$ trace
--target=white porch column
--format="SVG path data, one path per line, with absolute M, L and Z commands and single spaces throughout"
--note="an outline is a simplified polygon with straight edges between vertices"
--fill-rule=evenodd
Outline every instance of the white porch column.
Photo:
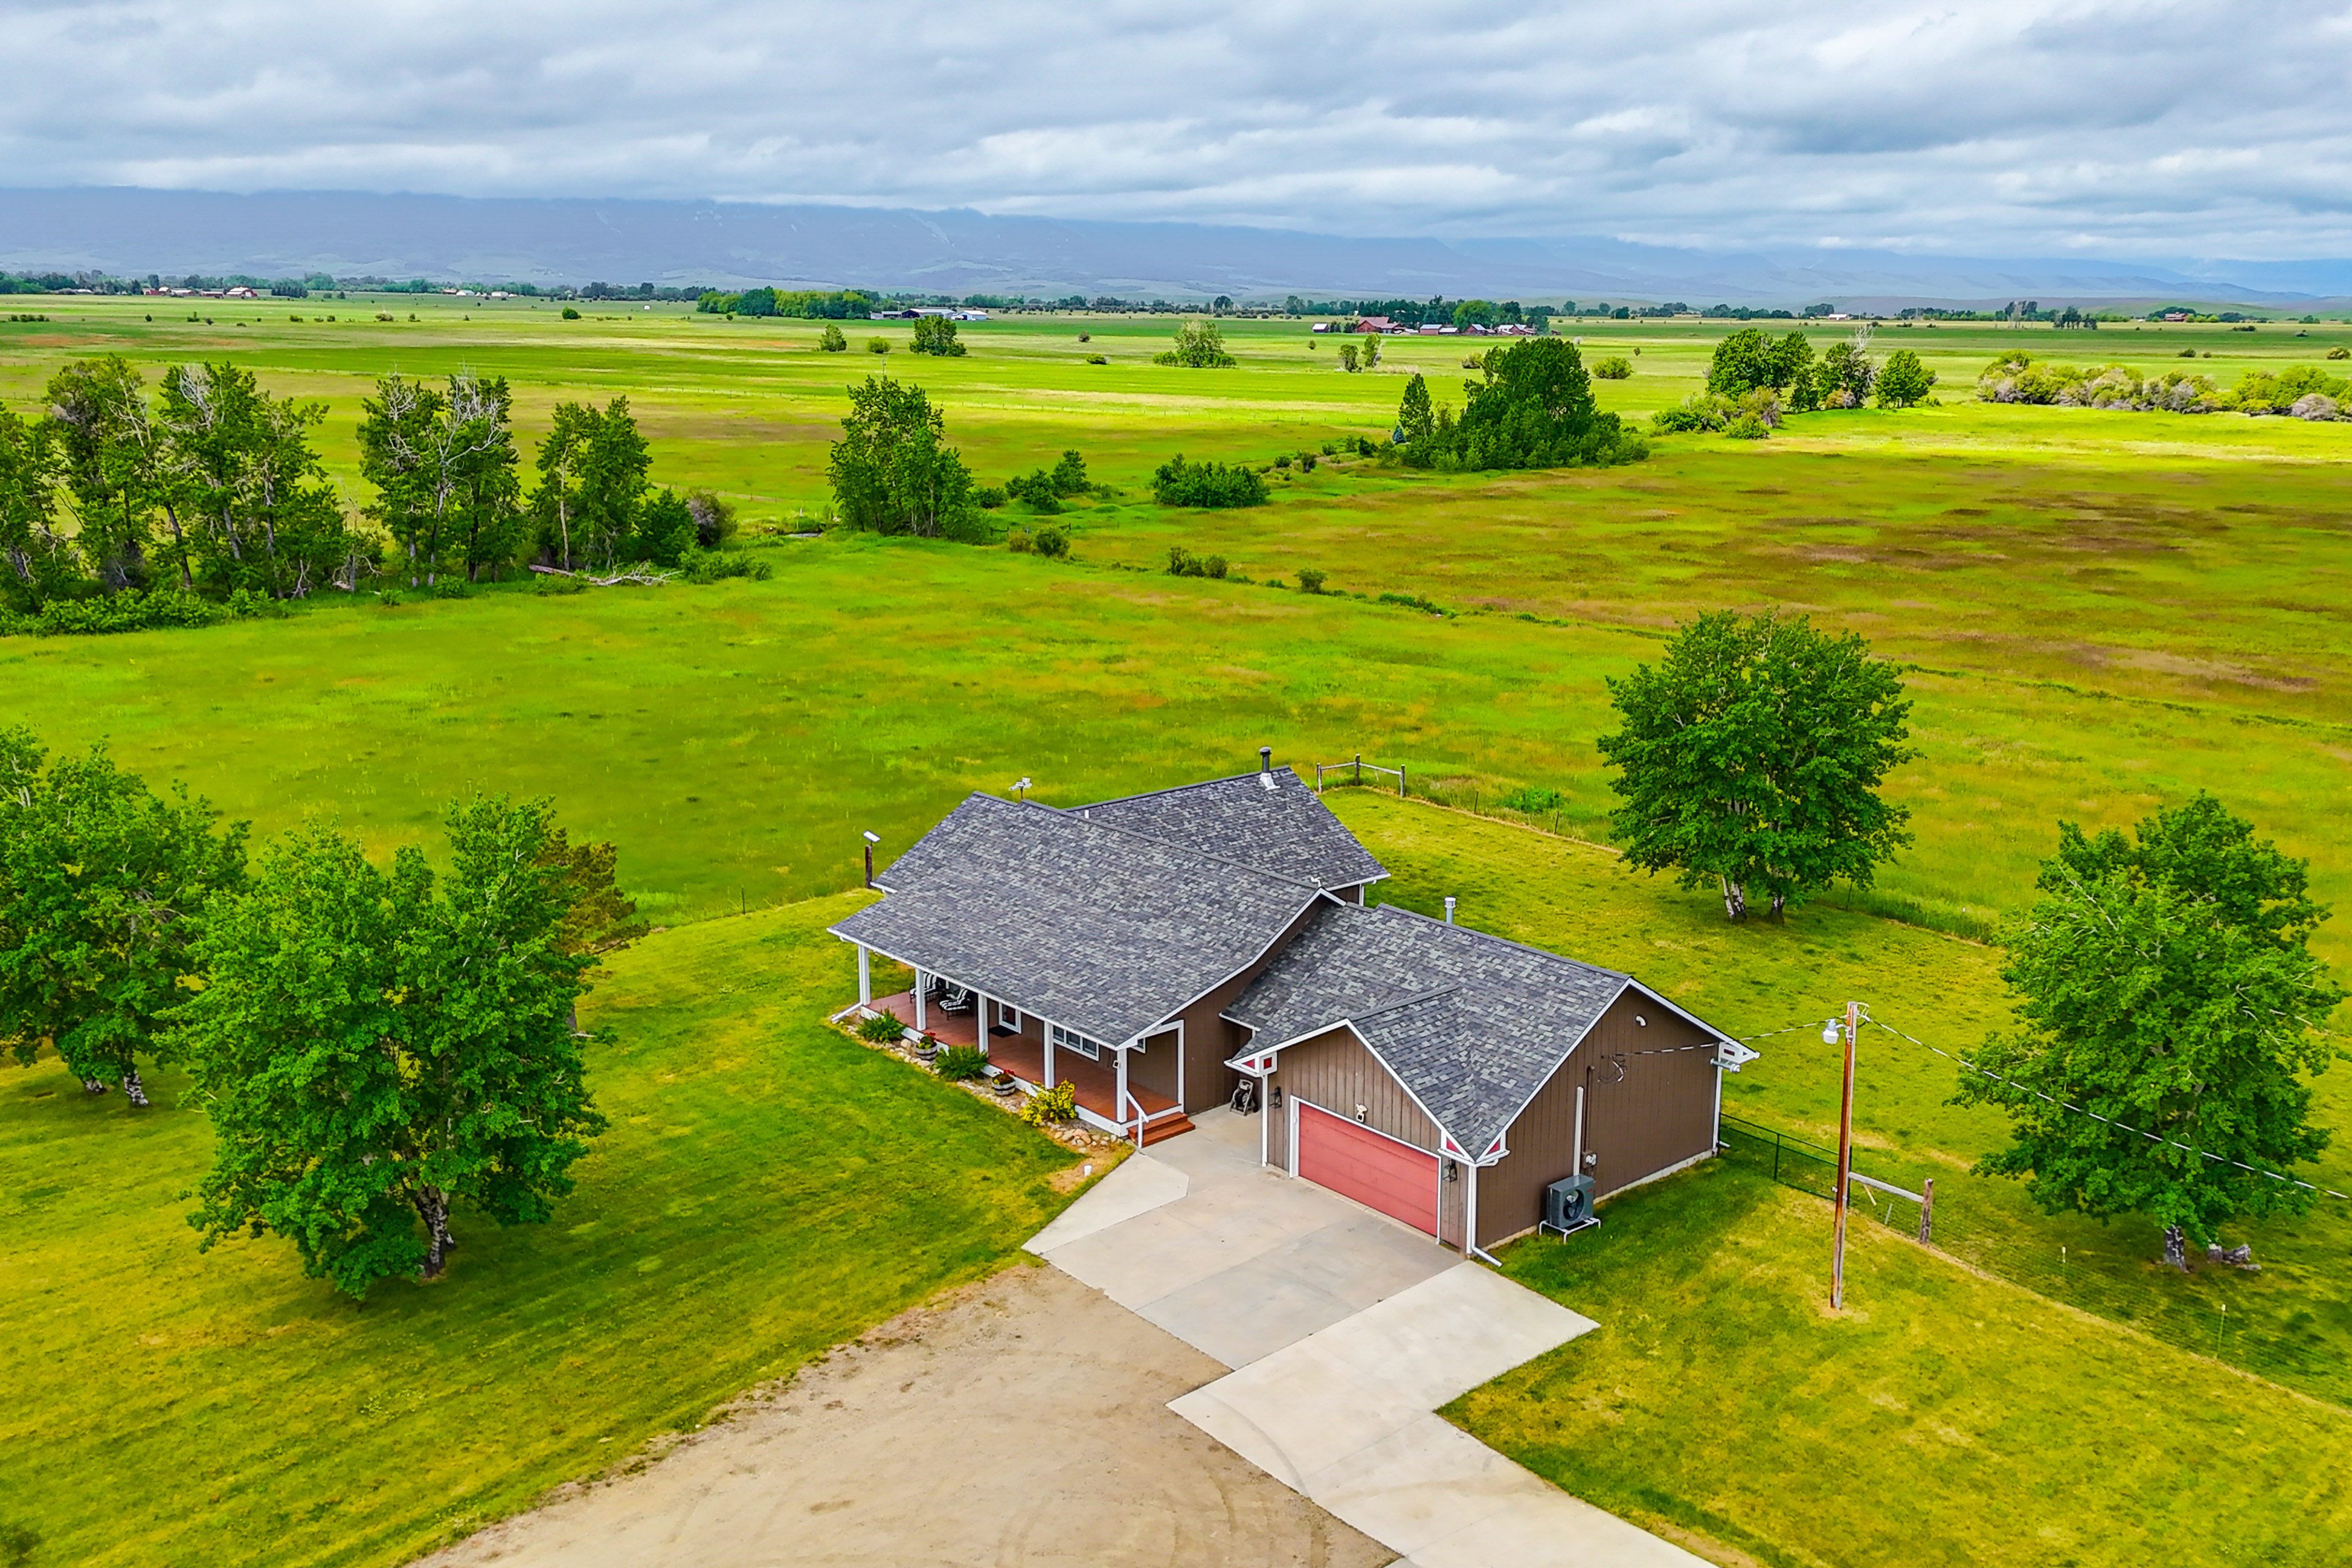
M 1118 1098 L 1115 1109 L 1115 1118 L 1124 1128 L 1129 1119 L 1129 1050 L 1121 1047 L 1118 1052 L 1116 1079 Z
M 975 1028 L 975 1043 L 985 1056 L 988 1050 L 989 1039 L 988 1012 L 989 1006 L 989 998 L 975 987 L 973 993 Z
M 1051 1089 L 1055 1083 L 1055 1048 L 1053 1041 L 1053 1026 L 1050 1020 L 1041 1020 L 1043 1030 L 1043 1088 Z
M 870 1005 L 872 999 L 869 948 L 863 944 L 856 944 L 857 958 L 858 998 L 861 1005 Z
M 916 1029 L 919 1034 L 925 1032 L 928 1027 L 927 998 L 928 978 L 926 973 L 918 967 L 914 973 L 914 1021 Z

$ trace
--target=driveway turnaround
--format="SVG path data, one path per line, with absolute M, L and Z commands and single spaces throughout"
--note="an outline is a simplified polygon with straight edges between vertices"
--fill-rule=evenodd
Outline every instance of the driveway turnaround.
M 648 1466 L 604 1482 L 564 1487 L 536 1510 L 493 1526 L 428 1562 L 437 1568 L 1381 1568 L 1397 1556 L 1286 1488 L 1167 1409 L 1167 1401 L 1223 1371 L 1221 1366 L 1055 1268 L 1016 1266 L 882 1326 L 785 1383 L 753 1392 L 729 1419 L 701 1430 Z
M 1255 1120 L 1216 1111 L 1200 1119 L 1197 1131 L 1129 1159 L 1030 1242 L 1030 1249 L 1234 1371 L 1171 1402 L 1170 1408 L 1294 1490 L 1404 1557 L 1405 1568 L 1704 1568 L 1701 1560 L 1555 1488 L 1432 1414 L 1460 1394 L 1597 1325 L 1488 1269 L 1460 1260 L 1421 1234 L 1320 1188 L 1259 1167 Z

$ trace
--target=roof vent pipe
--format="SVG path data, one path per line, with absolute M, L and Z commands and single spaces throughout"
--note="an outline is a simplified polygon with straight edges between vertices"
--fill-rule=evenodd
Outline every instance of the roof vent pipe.
M 1444 900 L 1444 920 L 1450 925 L 1455 923 L 1455 911 L 1457 901 L 1454 896 L 1448 896 Z
M 1276 788 L 1271 767 L 1271 746 L 1261 746 L 1259 750 L 1261 763 L 1260 784 L 1263 788 L 1270 790 Z

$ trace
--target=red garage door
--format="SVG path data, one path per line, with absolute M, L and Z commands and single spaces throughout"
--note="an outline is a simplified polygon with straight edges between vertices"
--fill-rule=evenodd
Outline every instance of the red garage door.
M 1435 1234 L 1438 1184 L 1438 1157 L 1298 1100 L 1297 1174 L 1431 1234 Z

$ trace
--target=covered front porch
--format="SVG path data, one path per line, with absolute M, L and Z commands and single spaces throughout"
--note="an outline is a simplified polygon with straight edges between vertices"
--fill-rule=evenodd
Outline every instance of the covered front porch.
M 974 995 L 971 1005 L 947 1010 L 935 983 L 929 996 L 912 989 L 873 998 L 865 1005 L 874 1012 L 891 1016 L 911 1030 L 927 1032 L 943 1047 L 982 1044 L 992 1064 L 1032 1092 L 1066 1082 L 1071 1086 L 1082 1121 L 1146 1145 L 1192 1128 L 1177 1100 L 1123 1073 L 1125 1053 L 1106 1047 L 1107 1060 L 1096 1060 L 1070 1049 L 1058 1049 L 1040 1035 L 993 1022 L 982 1042 L 979 1017 L 984 1011 L 993 1019 L 1006 1009 Z

